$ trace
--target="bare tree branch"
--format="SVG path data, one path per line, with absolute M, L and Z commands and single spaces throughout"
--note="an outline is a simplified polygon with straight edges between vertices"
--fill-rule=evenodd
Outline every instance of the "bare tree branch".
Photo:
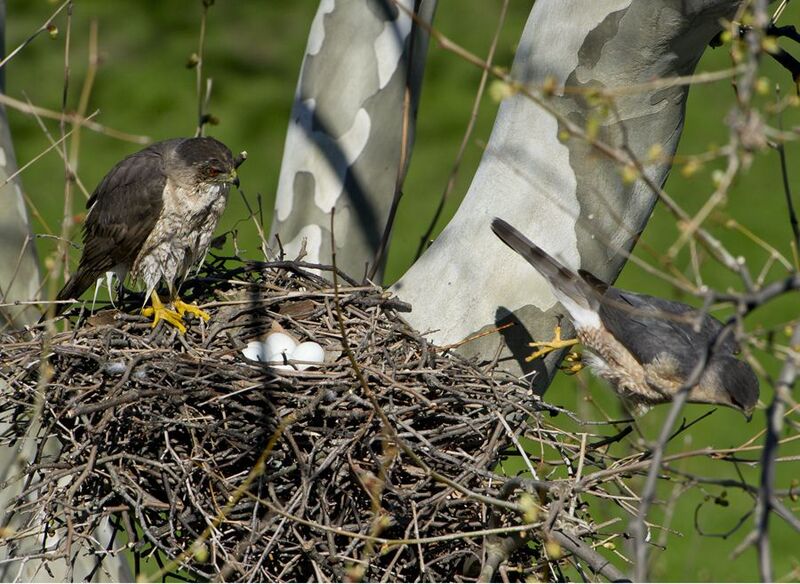
M 631 582 L 628 578 L 608 560 L 577 537 L 572 537 L 561 531 L 553 529 L 550 533 L 557 543 L 580 559 L 584 560 L 595 573 L 599 573 L 612 582 Z
M 761 461 L 761 480 L 755 514 L 756 536 L 755 543 L 758 551 L 760 576 L 765 583 L 773 581 L 773 568 L 770 553 L 769 534 L 768 530 L 770 510 L 772 509 L 773 494 L 775 487 L 775 460 L 778 449 L 778 441 L 783 425 L 784 411 L 791 398 L 791 390 L 800 371 L 800 355 L 794 351 L 800 345 L 800 323 L 795 327 L 790 341 L 791 351 L 787 357 L 776 383 L 773 399 L 766 413 L 767 423 L 767 431 Z

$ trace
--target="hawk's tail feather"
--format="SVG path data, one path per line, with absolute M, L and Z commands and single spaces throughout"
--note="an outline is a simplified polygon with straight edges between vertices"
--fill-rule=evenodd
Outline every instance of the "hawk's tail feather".
M 518 230 L 500 218 L 493 218 L 491 225 L 492 230 L 502 241 L 526 260 L 547 280 L 556 298 L 568 311 L 576 326 L 594 326 L 599 319 L 597 312 L 600 304 L 597 293 L 592 286 L 583 279 L 579 274 L 564 266 L 527 238 Z
M 79 268 L 70 278 L 57 295 L 56 300 L 61 301 L 72 299 L 76 299 L 95 283 L 99 275 L 89 270 L 82 270 Z M 68 303 L 60 303 L 55 305 L 54 309 L 53 316 L 58 316 L 70 306 Z

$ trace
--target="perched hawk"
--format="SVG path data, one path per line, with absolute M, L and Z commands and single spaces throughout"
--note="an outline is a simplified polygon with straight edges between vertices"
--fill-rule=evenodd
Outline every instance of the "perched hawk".
M 58 294 L 58 301 L 76 298 L 108 272 L 114 272 L 121 282 L 128 276 L 144 284 L 146 296 L 152 299 L 152 308 L 143 309 L 143 314 L 154 317 L 153 326 L 160 320 L 166 320 L 185 333 L 182 317 L 187 311 L 208 320 L 208 313 L 179 299 L 177 293 L 190 268 L 204 257 L 219 219 L 225 207 L 231 183 L 238 186 L 236 167 L 238 163 L 224 144 L 210 137 L 172 139 L 156 143 L 122 160 L 106 175 L 87 202 L 88 213 L 84 225 L 84 248 L 77 270 Z M 156 288 L 162 279 L 167 285 L 173 310 L 163 304 L 156 293 Z M 68 304 L 56 304 L 55 315 L 61 313 Z
M 684 385 L 700 357 L 714 341 L 723 326 L 719 321 L 686 304 L 621 290 L 607 285 L 586 271 L 576 273 L 560 264 L 505 221 L 495 218 L 490 227 L 501 240 L 524 258 L 546 279 L 556 298 L 568 312 L 575 327 L 578 339 L 589 352 L 587 363 L 595 374 L 606 380 L 634 414 L 643 414 L 654 405 L 671 401 L 679 389 Z M 749 418 L 759 397 L 758 379 L 749 365 L 733 356 L 740 348 L 730 336 L 714 350 L 696 385 L 689 390 L 688 401 L 728 406 L 739 410 Z M 560 348 L 570 342 L 534 344 Z

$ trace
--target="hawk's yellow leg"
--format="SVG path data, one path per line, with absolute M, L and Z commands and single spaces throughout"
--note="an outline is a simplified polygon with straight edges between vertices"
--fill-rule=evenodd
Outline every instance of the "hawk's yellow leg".
M 181 317 L 187 312 L 196 316 L 206 321 L 210 319 L 211 315 L 194 304 L 186 303 L 179 298 L 176 297 L 173 301 L 173 305 Z
M 155 327 L 160 320 L 164 320 L 177 328 L 181 334 L 185 333 L 186 328 L 182 321 L 181 314 L 166 307 L 161 301 L 154 290 L 151 294 L 151 307 L 143 308 L 141 313 L 147 317 L 153 316 L 152 327 Z
M 549 341 L 530 342 L 528 346 L 535 347 L 541 347 L 525 359 L 526 362 L 530 362 L 536 359 L 544 356 L 554 351 L 564 348 L 574 346 L 579 342 L 578 339 L 562 339 L 560 321 L 559 321 L 554 330 L 554 338 Z

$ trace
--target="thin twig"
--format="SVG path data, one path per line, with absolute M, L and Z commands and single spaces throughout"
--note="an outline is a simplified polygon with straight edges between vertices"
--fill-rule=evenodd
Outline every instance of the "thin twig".
M 43 32 L 50 32 L 52 30 L 52 22 L 64 9 L 72 4 L 72 0 L 67 0 L 62 3 L 40 27 L 31 35 L 1 60 L 0 61 L 0 68 L 2 68 L 22 50 Z
M 478 115 L 479 106 L 484 94 L 499 38 L 505 21 L 509 0 L 504 0 L 501 9 L 497 24 L 486 59 L 487 67 L 483 68 L 478 88 L 473 103 L 470 116 L 444 189 L 439 199 L 436 209 L 427 229 L 421 237 L 414 259 L 418 259 L 424 251 L 437 224 L 446 203 L 454 189 L 465 151 L 474 130 Z
M 202 0 L 202 10 L 198 43 L 198 50 L 196 54 L 197 59 L 195 64 L 196 78 L 197 120 L 196 136 L 202 136 L 205 125 L 208 121 L 205 107 L 207 102 L 207 97 L 210 93 L 210 84 L 205 95 L 203 89 L 203 77 L 204 49 L 208 11 L 214 0 Z
M 794 237 L 794 244 L 796 252 L 800 254 L 800 225 L 794 205 L 788 174 L 788 167 L 786 159 L 785 146 L 784 141 L 777 141 L 776 146 L 778 151 L 780 164 L 782 181 L 785 195 L 790 224 Z M 777 114 L 777 123 L 779 131 L 783 131 L 782 111 Z M 775 92 L 780 96 L 778 87 Z
M 767 431 L 761 459 L 761 481 L 759 489 L 755 515 L 755 542 L 759 559 L 759 572 L 763 582 L 773 582 L 773 570 L 770 552 L 769 535 L 769 518 L 775 485 L 775 461 L 777 454 L 780 434 L 782 430 L 785 410 L 791 399 L 791 390 L 800 371 L 800 354 L 788 355 L 775 385 L 773 400 L 766 412 L 767 424 Z M 800 323 L 794 329 L 790 343 L 791 347 L 800 347 Z
M 147 144 L 153 140 L 148 136 L 131 134 L 114 129 L 98 123 L 90 119 L 94 116 L 82 117 L 74 113 L 67 113 L 57 112 L 21 101 L 4 94 L 0 94 L 0 103 L 25 114 L 32 115 L 36 114 L 44 118 L 53 119 L 60 122 L 65 121 L 73 125 L 80 125 L 88 129 L 123 141 L 132 142 L 138 144 Z M 94 115 L 100 112 L 98 110 Z

